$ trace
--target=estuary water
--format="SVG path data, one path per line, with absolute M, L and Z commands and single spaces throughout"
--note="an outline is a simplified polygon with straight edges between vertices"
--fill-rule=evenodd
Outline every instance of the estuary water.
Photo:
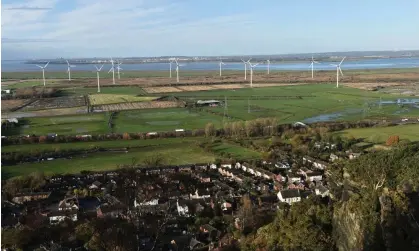
M 365 59 L 353 61 L 344 61 L 341 67 L 344 70 L 380 69 L 403 68 L 419 68 L 419 58 L 397 58 L 383 59 Z M 26 72 L 39 71 L 39 68 L 34 64 L 25 64 L 25 61 L 10 61 L 6 60 L 1 62 L 1 72 Z M 169 71 L 169 63 L 143 63 L 141 64 L 122 64 L 121 66 L 124 71 Z M 180 62 L 180 71 L 204 71 L 219 70 L 218 62 Z M 293 71 L 310 70 L 310 62 L 282 62 L 280 63 L 271 63 L 269 68 L 273 71 Z M 244 66 L 243 63 L 234 62 L 230 63 L 226 62 L 223 66 L 223 70 L 243 70 Z M 315 64 L 315 70 L 334 70 L 335 66 L 329 65 L 339 62 L 322 62 L 319 64 Z M 72 71 L 94 71 L 95 69 L 93 64 L 76 64 Z M 49 64 L 46 71 L 67 71 L 67 64 Z M 266 71 L 267 67 L 266 60 L 265 62 L 261 62 L 253 69 L 256 71 Z M 110 68 L 110 64 L 105 65 L 104 69 Z M 174 63 L 171 68 L 174 70 Z M 256 61 L 252 61 L 252 63 L 257 63 Z

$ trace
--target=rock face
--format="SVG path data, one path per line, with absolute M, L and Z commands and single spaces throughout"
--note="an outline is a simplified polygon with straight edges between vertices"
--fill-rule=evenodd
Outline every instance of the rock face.
M 333 221 L 334 237 L 336 241 L 337 247 L 340 251 L 353 250 L 363 250 L 363 231 L 360 225 L 360 218 L 354 213 L 350 211 L 346 203 L 343 203 L 340 207 L 336 208 L 333 217 Z
M 374 221 L 367 223 L 361 213 L 355 208 L 349 206 L 350 201 L 337 203 L 334 211 L 333 222 L 333 226 L 334 236 L 338 250 L 342 251 L 363 250 L 384 250 L 388 251 L 409 250 L 419 250 L 419 193 L 411 193 L 406 195 L 408 207 L 406 210 L 402 210 L 390 195 L 383 193 L 379 198 L 379 207 L 376 213 L 378 217 L 373 218 Z

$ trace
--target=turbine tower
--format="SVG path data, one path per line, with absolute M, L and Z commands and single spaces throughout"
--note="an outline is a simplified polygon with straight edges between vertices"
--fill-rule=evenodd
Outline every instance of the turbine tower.
M 170 69 L 169 67 L 170 71 L 170 75 L 169 75 L 171 79 L 172 77 L 172 65 L 173 61 L 174 60 L 170 59 L 169 60 Z
M 344 57 L 338 65 L 334 64 L 331 64 L 331 65 L 336 67 L 337 78 L 336 87 L 337 88 L 339 88 L 339 73 L 343 76 L 342 70 L 341 69 L 341 65 L 343 61 L 344 61 L 346 57 Z
M 270 59 L 268 59 L 267 62 L 267 73 L 269 76 L 270 72 Z
M 244 61 L 243 59 L 240 60 L 244 63 L 245 69 L 244 67 L 245 71 L 245 75 L 244 79 L 247 80 L 247 64 L 249 64 L 249 63 L 252 58 L 251 57 L 248 61 Z
M 48 66 L 49 62 L 47 62 L 47 64 L 43 66 L 37 65 L 36 66 L 40 68 L 42 71 L 43 80 L 43 84 L 44 86 L 46 85 L 45 76 L 45 68 Z
M 250 59 L 248 62 L 250 67 L 250 85 L 252 89 L 253 85 L 253 68 L 257 66 L 259 63 L 253 65 L 250 63 Z
M 312 75 L 312 80 L 314 77 L 314 64 L 319 64 L 319 62 L 315 61 L 313 57 L 312 55 L 312 57 L 310 67 L 311 67 Z
M 174 61 L 175 59 L 176 67 L 176 71 L 177 79 L 177 83 L 179 83 L 179 64 L 177 59 L 175 57 Z
M 124 70 L 119 66 L 123 63 L 119 61 L 117 61 L 117 68 L 116 66 L 117 71 L 118 79 L 120 79 L 120 70 Z
M 112 58 L 112 56 L 110 61 L 112 65 L 112 66 L 108 72 L 109 74 L 112 70 L 113 80 L 113 84 L 115 84 L 115 71 L 114 60 Z
M 220 58 L 219 67 L 219 74 L 221 78 L 222 74 L 222 65 L 225 65 L 225 62 L 224 64 Z
M 69 61 L 67 59 L 66 61 L 68 66 L 67 70 L 68 76 L 68 80 L 71 81 L 71 67 L 76 67 L 74 65 L 70 65 Z
M 103 65 L 99 68 L 95 65 L 97 76 L 98 91 L 99 94 L 100 92 L 100 79 L 99 72 L 102 70 L 103 66 Z

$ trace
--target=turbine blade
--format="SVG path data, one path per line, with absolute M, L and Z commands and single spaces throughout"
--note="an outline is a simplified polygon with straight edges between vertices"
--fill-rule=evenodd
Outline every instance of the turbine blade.
M 46 68 L 50 62 L 48 60 L 47 64 L 42 68 Z
M 339 66 L 339 70 L 341 74 L 342 77 L 343 75 L 343 73 L 340 67 Z
M 341 65 L 344 60 L 345 60 L 346 56 L 341 60 L 342 61 L 338 64 Z
M 42 69 L 43 67 L 39 65 L 35 65 L 38 67 Z
M 332 66 L 338 67 L 338 65 L 334 64 L 329 64 Z
M 110 73 L 111 72 L 113 68 L 109 68 L 111 69 L 107 72 Z
M 66 61 L 68 65 L 70 65 L 67 59 Z
M 94 68 L 95 67 L 98 72 L 99 70 L 99 69 L 95 64 Z
M 99 71 L 101 71 L 104 65 L 102 65 L 99 69 Z

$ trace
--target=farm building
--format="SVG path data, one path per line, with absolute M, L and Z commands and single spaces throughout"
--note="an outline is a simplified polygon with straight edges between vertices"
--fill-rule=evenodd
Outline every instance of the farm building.
M 196 103 L 197 106 L 218 106 L 222 105 L 222 102 L 217 100 L 198 100 Z

